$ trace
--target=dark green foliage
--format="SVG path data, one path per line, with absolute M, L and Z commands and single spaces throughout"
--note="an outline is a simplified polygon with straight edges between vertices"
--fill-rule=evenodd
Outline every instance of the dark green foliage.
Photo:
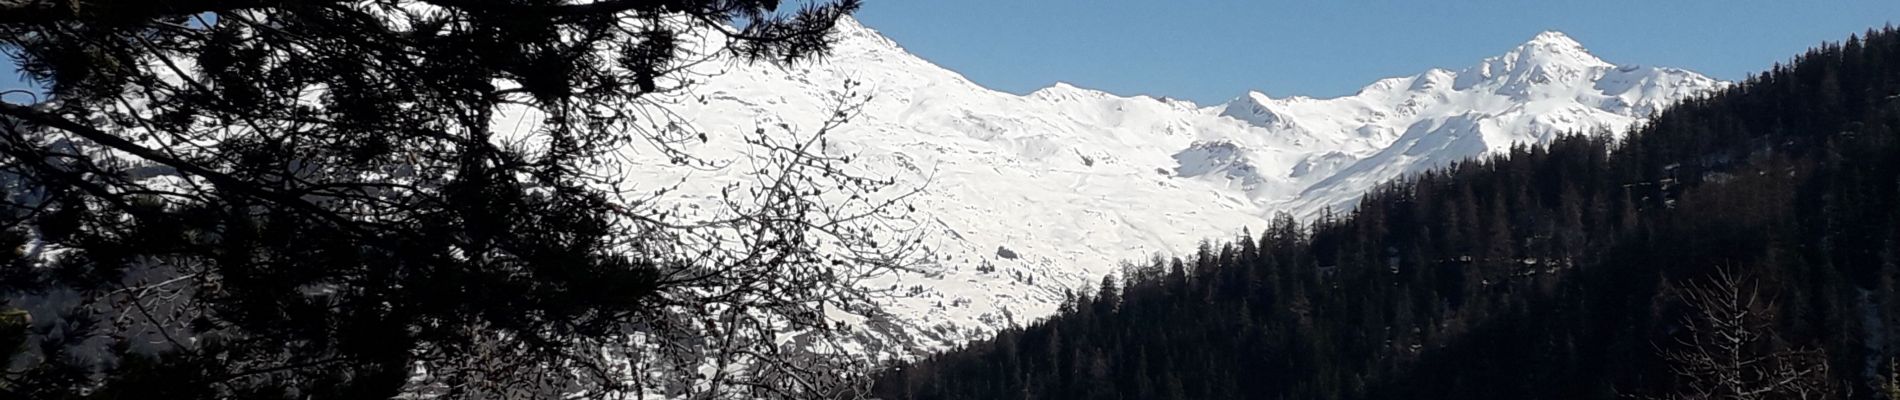
M 1129 269 L 1117 297 L 1080 298 L 1055 317 L 884 373 L 879 391 L 895 399 L 1240 399 L 1615 399 L 1627 395 L 1667 396 L 1681 385 L 1657 351 L 1677 343 L 1686 309 L 1669 288 L 1726 267 L 1753 277 L 1771 303 L 1778 340 L 1750 350 L 1765 353 L 1812 346 L 1828 352 L 1835 392 L 1868 399 L 1880 393 L 1900 344 L 1894 342 L 1900 307 L 1894 288 L 1900 251 L 1900 66 L 1891 63 L 1900 46 L 1900 32 L 1887 29 L 1819 48 L 1729 89 L 1675 106 L 1617 142 L 1605 134 L 1566 136 L 1544 146 L 1515 148 L 1506 155 L 1461 164 L 1379 188 L 1365 197 L 1348 217 L 1326 216 L 1307 226 L 1282 215 L 1260 238 L 1237 238 L 1183 259 Z
M 704 134 L 668 118 L 662 98 L 680 95 L 691 79 L 681 68 L 704 57 L 788 63 L 824 54 L 835 22 L 858 7 L 855 1 L 810 2 L 782 8 L 776 0 L 602 1 L 556 0 L 28 0 L 0 2 L 0 52 L 52 96 L 34 104 L 0 103 L 0 298 L 34 298 L 25 329 L 9 319 L 17 309 L 0 304 L 0 398 L 386 398 L 405 393 L 447 398 L 605 397 L 618 390 L 758 398 L 831 390 L 824 382 L 783 377 L 836 366 L 777 346 L 782 330 L 829 331 L 822 307 L 863 304 L 844 282 L 859 268 L 884 262 L 869 229 L 846 218 L 876 218 L 877 210 L 840 210 L 819 195 L 879 185 L 832 167 L 842 159 L 821 153 L 800 133 L 760 131 L 746 142 L 760 147 L 759 180 L 785 184 L 725 198 L 728 221 L 687 220 L 648 200 L 654 187 L 631 188 L 624 180 L 650 171 L 623 161 L 631 142 L 682 165 L 700 162 L 679 145 Z M 690 385 L 700 365 L 732 362 L 757 368 Z M 717 36 L 725 47 L 685 48 L 691 35 Z M 493 125 L 509 115 L 526 115 L 526 129 Z M 860 251 L 838 260 L 817 249 Z

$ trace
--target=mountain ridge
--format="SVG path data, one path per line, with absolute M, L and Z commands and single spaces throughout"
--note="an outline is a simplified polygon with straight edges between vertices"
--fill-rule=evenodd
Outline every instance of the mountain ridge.
M 1891 399 L 1900 355 L 1893 328 L 1900 319 L 1900 223 L 1900 94 L 1893 54 L 1900 49 L 1900 32 L 1888 26 L 1838 43 L 1825 43 L 1729 88 L 1683 100 L 1619 137 L 1572 135 L 1422 174 L 1366 192 L 1355 212 L 1306 222 L 1283 217 L 1258 235 L 1222 239 L 1175 260 L 1155 260 L 1080 292 L 1055 315 L 968 345 L 883 369 L 874 393 L 888 399 L 1065 398 L 1221 399 L 1254 398 L 1422 399 L 1645 398 L 1721 397 Z M 1427 155 L 1434 132 L 1453 132 L 1470 139 L 1495 120 L 1471 111 L 1409 132 L 1377 157 Z
M 869 27 L 850 19 L 840 21 L 834 54 L 821 61 L 785 69 L 737 63 L 705 63 L 701 93 L 708 102 L 682 102 L 680 116 L 713 136 L 701 149 L 713 157 L 738 156 L 735 132 L 751 132 L 763 124 L 816 127 L 848 80 L 868 94 L 854 121 L 831 133 L 832 152 L 854 154 L 859 169 L 905 182 L 929 182 L 913 205 L 927 221 L 927 244 L 938 253 L 917 272 L 879 278 L 867 285 L 900 293 L 884 303 L 889 314 L 865 323 L 874 352 L 910 353 L 943 348 L 1054 312 L 1066 291 L 1118 272 L 1120 262 L 1175 254 L 1208 237 L 1261 229 L 1277 211 L 1309 218 L 1329 208 L 1340 209 L 1381 182 L 1522 144 L 1545 142 L 1565 132 L 1623 131 L 1660 107 L 1728 84 L 1686 70 L 1614 65 L 1596 58 L 1562 33 L 1546 32 L 1502 54 L 1459 69 L 1431 69 L 1414 75 L 1376 80 L 1352 95 L 1324 99 L 1299 96 L 1275 98 L 1253 91 L 1215 105 L 1145 95 L 1123 96 L 1061 82 L 1021 95 L 990 89 L 913 54 Z M 706 192 L 736 177 L 700 175 L 685 193 Z M 651 183 L 671 182 L 679 176 L 659 173 Z

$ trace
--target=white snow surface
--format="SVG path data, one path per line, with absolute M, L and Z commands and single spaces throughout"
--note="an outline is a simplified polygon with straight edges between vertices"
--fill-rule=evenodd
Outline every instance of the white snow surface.
M 833 94 L 854 79 L 870 97 L 860 116 L 829 138 L 834 151 L 854 154 L 854 167 L 910 185 L 928 184 L 915 202 L 917 218 L 930 223 L 926 239 L 937 255 L 921 272 L 889 275 L 869 283 L 870 287 L 898 290 L 883 302 L 889 317 L 855 321 L 873 342 L 865 350 L 898 357 L 947 348 L 1053 313 L 1065 288 L 1081 288 L 1119 270 L 1119 262 L 1191 251 L 1203 239 L 1236 237 L 1247 227 L 1258 233 L 1276 211 L 1309 218 L 1325 207 L 1342 208 L 1378 183 L 1521 144 L 1545 142 L 1565 132 L 1622 131 L 1673 102 L 1729 85 L 1687 70 L 1612 64 L 1596 57 L 1563 33 L 1545 32 L 1503 54 L 1460 69 L 1433 69 L 1416 75 L 1378 80 L 1353 95 L 1327 99 L 1302 97 L 1276 98 L 1254 91 L 1214 106 L 1143 96 L 1125 97 L 1060 83 L 1023 96 L 992 90 L 911 54 L 873 30 L 849 19 L 841 24 L 835 53 L 820 61 L 789 67 L 717 61 L 693 67 L 710 76 L 691 91 L 704 98 L 673 109 L 710 137 L 698 150 L 714 155 L 739 153 L 742 137 L 767 124 L 814 128 L 831 112 Z M 711 193 L 723 182 L 743 179 L 744 167 L 689 175 L 683 191 Z M 632 178 L 658 187 L 680 181 L 679 173 Z

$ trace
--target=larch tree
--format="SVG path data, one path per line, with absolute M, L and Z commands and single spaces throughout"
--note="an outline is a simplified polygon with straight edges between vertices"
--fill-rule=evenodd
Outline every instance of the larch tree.
M 1675 291 L 1688 310 L 1681 323 L 1683 331 L 1674 344 L 1660 351 L 1678 380 L 1677 391 L 1665 398 L 1684 399 L 1752 400 L 1759 399 L 1838 399 L 1831 381 L 1825 356 L 1819 349 L 1787 348 L 1773 328 L 1775 307 L 1771 301 L 1762 297 L 1754 283 L 1726 269 L 1719 269 L 1704 281 L 1686 283 Z

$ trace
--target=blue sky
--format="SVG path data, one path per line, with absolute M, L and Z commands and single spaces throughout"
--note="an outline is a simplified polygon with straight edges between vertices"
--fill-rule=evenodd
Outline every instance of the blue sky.
M 1126 95 L 1143 94 L 1183 98 L 1207 104 L 1228 100 L 1253 88 L 1277 97 L 1291 95 L 1326 97 L 1349 94 L 1379 78 L 1414 74 L 1433 67 L 1459 68 L 1503 52 L 1544 30 L 1561 30 L 1610 63 L 1685 67 L 1720 79 L 1735 80 L 1789 58 L 1822 41 L 1834 41 L 1900 19 L 1900 1 L 1844 0 L 1765 1 L 1749 0 L 1590 0 L 1413 0 L 1239 1 L 1235 0 L 868 0 L 857 18 L 921 56 L 963 74 L 981 85 L 1022 94 L 1060 81 Z
M 1061 81 L 1126 95 L 1143 94 L 1189 99 L 1206 104 L 1223 101 L 1253 88 L 1275 96 L 1302 95 L 1325 97 L 1348 94 L 1378 78 L 1414 74 L 1433 67 L 1461 67 L 1502 52 L 1544 30 L 1560 30 L 1577 39 L 1598 56 L 1615 63 L 1683 67 L 1731 81 L 1784 60 L 1821 41 L 1833 41 L 1900 18 L 1900 1 L 1848 0 L 1772 1 L 1750 0 L 1592 0 L 1328 0 L 1310 1 L 1156 0 L 869 0 L 858 18 L 923 57 L 997 90 L 1024 93 Z M 0 90 L 20 87 L 10 65 L 0 68 Z

